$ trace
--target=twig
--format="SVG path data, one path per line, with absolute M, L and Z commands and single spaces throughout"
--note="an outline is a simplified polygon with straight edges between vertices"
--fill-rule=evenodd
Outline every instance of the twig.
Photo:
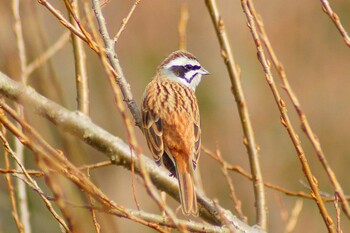
M 303 207 L 303 200 L 298 198 L 293 209 L 290 217 L 285 228 L 284 233 L 289 233 L 293 232 L 295 228 L 299 217 L 302 209 Z
M 12 0 L 12 9 L 15 20 L 14 29 L 16 37 L 18 51 L 19 55 L 20 65 L 20 78 L 21 82 L 25 85 L 27 84 L 28 76 L 26 72 L 27 63 L 27 59 L 24 39 L 21 19 L 19 11 L 19 0 Z M 18 196 L 17 196 L 19 204 L 19 211 L 20 209 L 19 215 L 24 228 L 24 233 L 31 233 L 30 213 L 29 209 L 27 196 L 26 191 L 26 186 L 21 182 L 17 182 Z M 24 149 L 23 145 L 18 141 L 20 140 L 15 140 L 15 149 L 18 156 L 20 162 L 24 162 Z M 24 115 L 23 107 L 17 104 L 17 110 L 19 114 Z M 15 164 L 16 168 L 19 169 L 18 163 Z
M 33 106 L 37 113 L 49 120 L 60 128 L 76 136 L 83 141 L 106 155 L 117 165 L 130 169 L 131 160 L 130 155 L 129 145 L 125 144 L 122 140 L 114 136 L 92 123 L 89 118 L 78 112 L 71 112 L 67 110 L 59 105 L 40 95 L 31 88 L 23 86 L 19 83 L 12 80 L 0 72 L 0 94 L 23 104 L 28 107 Z M 156 187 L 161 190 L 166 191 L 169 195 L 178 200 L 178 187 L 177 182 L 169 177 L 167 172 L 157 166 L 151 159 L 141 155 L 148 173 Z M 200 205 L 200 216 L 206 221 L 211 223 L 220 224 L 221 220 L 216 211 L 211 201 L 201 193 L 197 193 L 198 201 Z M 254 229 L 233 216 L 228 210 L 224 212 L 236 227 L 237 231 L 249 231 Z M 135 168 L 136 174 L 141 172 L 137 162 Z
M 27 172 L 27 171 L 22 163 L 11 148 L 9 144 L 6 139 L 2 133 L 0 133 L 0 139 L 4 145 L 5 149 L 12 157 L 16 162 L 22 171 L 26 179 L 23 179 L 24 180 L 31 184 L 31 186 L 35 187 L 36 190 L 39 190 L 39 194 L 42 199 L 46 205 L 48 209 L 63 228 L 68 232 L 69 232 L 69 230 L 63 219 L 58 215 L 45 195 L 41 194 L 43 193 L 40 188 Z M 8 110 L 12 112 L 12 114 L 15 114 L 15 111 L 11 109 L 3 102 L 1 102 L 1 107 L 8 111 Z M 3 111 L 0 115 L 1 121 L 6 118 L 5 117 Z M 22 177 L 18 175 L 18 177 L 22 179 Z
M 96 232 L 96 233 L 100 233 L 101 227 L 102 226 L 98 223 L 95 209 L 94 208 L 90 208 L 90 211 L 93 222 Z M 91 195 L 87 195 L 88 201 L 89 201 L 89 205 L 94 206 L 95 204 L 95 200 Z M 90 170 L 88 169 L 85 171 L 87 172 L 87 176 L 90 177 Z
M 188 8 L 187 2 L 183 2 L 181 6 L 181 11 L 180 18 L 178 26 L 179 44 L 179 49 L 182 50 L 186 50 L 187 48 L 187 36 L 186 31 L 189 17 Z
M 107 56 L 110 61 L 111 65 L 109 63 L 108 65 L 112 72 L 115 77 L 116 81 L 120 87 L 123 95 L 123 99 L 126 103 L 135 120 L 135 124 L 139 127 L 141 126 L 141 117 L 139 109 L 136 102 L 133 98 L 130 88 L 130 84 L 126 80 L 124 76 L 118 60 L 117 56 L 114 51 L 114 43 L 110 38 L 109 40 L 108 47 L 106 44 L 106 50 L 102 50 L 106 52 Z M 80 30 L 76 28 L 63 17 L 63 16 L 58 10 L 45 0 L 36 0 L 41 4 L 47 8 L 60 22 L 64 26 L 84 41 L 98 54 L 103 52 L 99 50 L 97 44 L 92 40 L 90 36 L 80 23 L 77 18 L 74 18 L 78 25 Z M 103 31 L 102 35 L 107 35 L 109 38 L 105 23 L 104 19 L 102 23 L 102 30 L 100 27 L 100 31 Z M 67 2 L 67 0 L 64 0 L 69 10 L 72 11 L 70 6 Z
M 81 170 L 88 170 L 100 168 L 112 165 L 112 162 L 110 161 L 103 161 L 105 162 L 101 162 L 94 164 L 80 166 L 78 169 Z M 0 167 L 0 174 L 24 174 L 23 171 L 12 169 L 1 169 Z M 32 176 L 39 177 L 44 176 L 44 173 L 40 171 L 34 170 L 26 170 L 28 174 Z
M 215 207 L 218 212 L 218 213 L 225 223 L 226 227 L 227 226 L 230 233 L 235 233 L 235 229 L 234 228 L 230 222 L 226 217 L 224 213 L 222 211 L 218 206 L 218 201 L 216 200 L 213 201 Z
M 12 182 L 11 177 L 9 173 L 8 172 L 5 176 L 7 183 L 8 188 L 9 188 L 11 204 L 12 206 L 12 214 L 14 219 L 19 233 L 24 233 L 24 228 L 20 220 L 17 208 L 15 193 L 15 191 Z M 5 164 L 5 168 L 8 170 L 10 169 L 10 165 L 8 157 L 8 152 L 9 151 L 5 150 L 4 155 Z M 1 125 L 1 133 L 5 138 L 6 133 L 6 129 Z
M 40 165 L 42 169 L 50 168 L 57 171 L 69 179 L 81 189 L 95 197 L 106 209 L 114 209 L 119 216 L 128 218 L 134 221 L 153 228 L 157 230 L 160 227 L 150 222 L 147 222 L 140 218 L 134 216 L 126 211 L 124 207 L 117 205 L 113 202 L 87 178 L 85 174 L 80 171 L 67 160 L 62 153 L 50 146 L 47 142 L 43 140 L 41 136 L 22 119 L 13 111 L 9 109 L 8 113 L 10 113 L 13 118 L 25 129 L 26 134 L 24 134 L 10 121 L 2 114 L 0 114 L 0 119 L 1 123 L 17 137 L 21 138 L 21 142 L 25 145 L 37 155 L 41 157 L 41 161 L 45 161 L 46 168 Z M 64 204 L 63 198 L 58 200 Z M 54 186 L 50 186 L 51 188 L 55 188 Z
M 253 3 L 250 4 L 252 14 L 257 23 L 257 27 L 259 30 L 262 42 L 263 42 L 271 58 L 275 68 L 280 76 L 284 89 L 292 102 L 297 113 L 302 126 L 302 129 L 307 136 L 313 146 L 314 149 L 332 184 L 340 200 L 345 214 L 350 218 L 350 208 L 346 198 L 344 192 L 327 160 L 317 136 L 313 131 L 304 112 L 301 108 L 299 101 L 291 87 L 287 78 L 286 73 L 281 63 L 278 59 L 276 54 L 272 47 L 268 37 L 267 37 L 261 17 L 258 17 L 254 7 Z
M 123 19 L 122 24 L 118 32 L 114 38 L 114 43 L 116 44 L 121 34 L 125 29 L 128 22 L 137 6 L 141 1 L 142 0 L 136 0 L 128 14 L 126 18 Z
M 141 125 L 141 116 L 140 111 L 135 100 L 134 100 L 133 96 L 131 92 L 130 84 L 126 80 L 119 62 L 118 57 L 114 49 L 114 42 L 111 38 L 107 29 L 105 20 L 102 13 L 98 0 L 92 0 L 93 8 L 98 24 L 100 33 L 104 42 L 106 50 L 106 54 L 109 61 L 111 65 L 116 72 L 115 80 L 120 88 L 122 93 L 124 102 L 126 103 L 133 116 L 135 120 L 135 124 L 140 127 Z
M 312 174 L 310 167 L 308 163 L 299 139 L 290 121 L 284 101 L 281 97 L 275 83 L 270 67 L 270 62 L 266 59 L 264 50 L 263 49 L 261 39 L 258 33 L 256 23 L 252 14 L 249 0 L 241 0 L 242 7 L 247 19 L 249 28 L 256 46 L 258 54 L 258 58 L 262 66 L 267 81 L 276 102 L 281 115 L 281 122 L 288 132 L 296 150 L 305 175 L 311 188 L 315 201 L 320 211 L 322 217 L 329 232 L 334 232 L 334 226 L 333 221 L 328 212 L 320 195 L 316 178 Z
M 139 204 L 136 195 L 134 167 L 133 154 L 132 150 L 136 150 L 138 154 L 141 150 L 139 147 L 135 136 L 134 129 L 129 118 L 126 113 L 125 108 L 122 102 L 122 98 L 120 89 L 114 80 L 114 76 L 112 72 L 109 68 L 109 64 L 105 54 L 100 52 L 100 57 L 105 69 L 106 74 L 114 96 L 114 101 L 121 115 L 122 119 L 127 131 L 128 141 L 130 145 L 130 152 L 132 160 L 131 166 L 132 176 L 132 184 L 133 196 L 137 207 L 139 210 Z M 99 47 L 103 47 L 102 42 L 97 31 L 92 18 L 92 13 L 90 9 L 85 4 L 85 9 L 87 16 L 88 21 L 94 37 Z
M 70 36 L 70 33 L 71 32 L 67 31 L 60 36 L 54 44 L 38 57 L 29 64 L 27 65 L 26 69 L 26 73 L 28 76 L 32 74 L 33 72 L 44 64 L 51 58 L 59 51 L 62 49 L 69 40 Z
M 338 15 L 333 11 L 328 0 L 321 0 L 321 4 L 322 2 L 324 12 L 329 16 L 337 28 L 344 40 L 344 41 L 349 48 L 350 46 L 350 38 L 347 32 L 344 28 L 340 20 Z
M 307 199 L 314 199 L 314 196 L 303 192 L 294 192 L 274 184 L 268 182 L 264 182 L 264 186 L 268 188 L 272 189 L 285 194 L 285 195 L 290 196 L 299 197 Z M 239 166 L 234 166 L 225 161 L 224 161 L 226 169 L 229 170 L 236 172 L 246 178 L 250 180 L 252 180 L 253 179 L 250 173 L 245 170 L 241 167 Z M 219 158 L 212 152 L 206 148 L 202 146 L 202 151 L 220 163 Z M 326 202 L 334 202 L 335 198 L 324 195 L 323 197 L 322 195 L 322 200 Z M 346 197 L 346 199 L 350 201 L 350 197 Z
M 241 206 L 241 201 L 237 198 L 234 186 L 232 180 L 228 174 L 228 172 L 230 165 L 222 158 L 221 153 L 219 149 L 216 150 L 216 153 L 214 153 L 210 151 L 203 146 L 201 148 L 203 152 L 207 154 L 219 162 L 222 167 L 222 172 L 228 184 L 231 194 L 230 196 L 234 204 L 234 208 L 236 212 L 237 212 L 240 218 L 245 222 L 247 222 L 247 217 L 243 214 Z M 252 180 L 252 178 L 249 174 L 250 180 Z
M 40 4 L 47 8 L 60 22 L 72 32 L 76 35 L 83 40 L 87 42 L 87 39 L 83 33 L 66 20 L 60 12 L 49 3 L 45 0 L 37 0 L 39 4 Z
M 23 171 L 21 171 L 14 169 L 4 169 L 0 168 L 0 174 L 23 174 Z M 42 172 L 35 170 L 27 170 L 27 173 L 32 176 L 39 177 L 40 177 L 44 175 Z
M 334 205 L 336 212 L 336 227 L 337 231 L 335 232 L 340 233 L 342 233 L 340 222 L 340 215 L 341 211 L 339 207 L 338 202 L 339 201 L 337 195 L 335 195 Z
M 109 160 L 110 161 L 105 161 L 94 164 L 88 165 L 84 165 L 79 167 L 80 170 L 88 170 L 104 167 L 112 165 L 113 163 Z
M 119 110 L 127 130 L 128 134 L 128 139 L 132 156 L 132 150 L 134 150 L 138 158 L 140 170 L 141 177 L 142 177 L 147 191 L 154 200 L 162 210 L 166 213 L 169 218 L 178 229 L 182 232 L 187 232 L 186 228 L 182 225 L 178 224 L 176 216 L 173 212 L 162 200 L 159 194 L 155 188 L 153 184 L 145 167 L 144 161 L 141 156 L 141 149 L 138 145 L 134 131 L 134 129 L 131 124 L 130 120 L 127 116 L 124 106 L 122 102 L 121 85 L 117 86 L 112 72 L 108 68 L 108 62 L 106 57 L 101 53 L 101 60 L 105 67 L 114 96 L 117 107 Z M 102 26 L 101 24 L 105 23 L 98 0 L 93 0 L 93 8 L 95 13 L 102 37 L 106 45 L 107 57 L 109 53 L 114 59 L 115 52 L 107 52 L 112 48 L 107 46 L 112 44 L 110 39 L 105 25 Z M 111 63 L 111 56 L 109 59 Z
M 265 229 L 267 228 L 267 209 L 265 193 L 262 174 L 260 166 L 258 152 L 255 140 L 254 133 L 247 106 L 240 78 L 240 73 L 234 60 L 233 55 L 225 28 L 223 19 L 221 17 L 218 9 L 216 0 L 205 0 L 206 4 L 212 20 L 221 48 L 221 55 L 223 58 L 227 68 L 231 82 L 232 87 L 231 88 L 236 100 L 239 113 L 244 134 L 243 142 L 248 152 L 250 167 L 253 178 L 253 184 L 255 197 L 256 215 L 256 220 L 258 225 Z
M 86 59 L 86 54 L 83 45 L 83 41 L 79 37 L 72 33 L 72 44 L 74 53 L 75 69 L 76 77 L 77 100 L 78 110 L 82 112 L 87 115 L 89 115 L 90 108 L 89 95 L 89 90 L 88 79 Z M 71 1 L 72 10 L 73 12 L 69 15 L 69 19 L 73 26 L 77 27 L 78 26 L 74 18 L 76 17 L 79 18 L 80 14 L 78 6 L 79 1 L 75 0 Z M 75 17 L 71 14 L 74 13 Z

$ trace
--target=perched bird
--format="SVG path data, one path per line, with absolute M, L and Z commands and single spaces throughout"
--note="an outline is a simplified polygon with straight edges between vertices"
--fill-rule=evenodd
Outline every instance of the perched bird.
M 176 176 L 179 184 L 179 194 L 182 206 L 183 213 L 186 215 L 198 215 L 198 211 L 196 194 L 194 188 L 193 176 L 199 157 L 201 140 L 200 117 L 197 101 L 195 94 L 195 90 L 203 75 L 209 74 L 192 54 L 184 50 L 180 50 L 172 53 L 164 60 L 158 68 L 155 76 L 152 81 L 148 84 L 143 95 L 141 107 L 142 115 L 142 124 L 144 133 L 150 150 L 158 166 L 163 162 L 166 168 L 170 171 L 172 176 Z

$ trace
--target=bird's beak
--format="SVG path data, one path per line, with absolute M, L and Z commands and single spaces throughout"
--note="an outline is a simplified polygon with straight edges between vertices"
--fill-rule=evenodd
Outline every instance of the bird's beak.
M 205 75 L 209 75 L 210 73 L 202 67 L 201 68 L 199 71 L 200 74 Z

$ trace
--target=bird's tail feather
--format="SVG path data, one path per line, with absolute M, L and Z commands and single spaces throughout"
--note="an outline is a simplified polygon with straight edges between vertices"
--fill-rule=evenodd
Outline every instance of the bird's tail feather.
M 181 160 L 177 160 L 176 163 L 176 170 L 179 186 L 180 191 L 179 193 L 182 206 L 182 210 L 185 215 L 189 215 L 191 214 L 197 216 L 198 216 L 198 210 L 196 194 L 194 189 L 194 185 L 192 175 L 193 174 L 191 164 L 185 162 L 185 161 Z

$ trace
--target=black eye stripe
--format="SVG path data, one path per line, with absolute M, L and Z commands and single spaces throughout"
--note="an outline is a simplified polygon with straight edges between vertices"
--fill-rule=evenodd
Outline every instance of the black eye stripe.
M 179 66 L 175 65 L 170 68 L 175 74 L 180 75 L 178 74 L 183 74 L 187 71 L 195 70 L 199 70 L 201 67 L 202 66 L 195 65 L 191 65 Z
M 197 65 L 186 65 L 185 68 L 187 70 L 199 70 L 201 67 Z

